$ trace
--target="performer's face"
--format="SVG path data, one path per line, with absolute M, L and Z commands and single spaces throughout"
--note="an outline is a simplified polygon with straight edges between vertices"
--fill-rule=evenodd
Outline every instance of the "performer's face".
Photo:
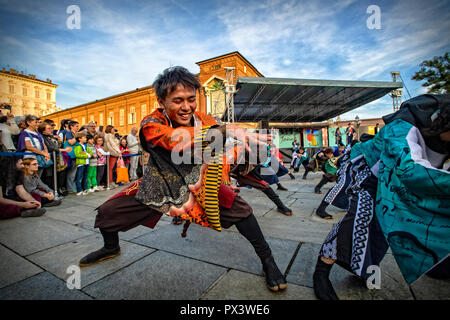
M 169 117 L 175 124 L 175 126 L 191 126 L 190 122 L 192 118 L 197 105 L 196 104 L 196 93 L 194 88 L 189 87 L 185 87 L 181 84 L 178 84 L 174 90 L 168 94 L 164 100 L 158 98 L 158 103 L 163 106 L 166 112 Z

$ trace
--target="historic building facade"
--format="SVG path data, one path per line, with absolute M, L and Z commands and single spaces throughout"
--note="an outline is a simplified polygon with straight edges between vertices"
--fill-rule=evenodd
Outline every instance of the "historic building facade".
M 82 125 L 86 124 L 90 121 L 96 121 L 98 126 L 112 125 L 119 130 L 119 134 L 128 134 L 133 126 L 139 127 L 140 121 L 148 114 L 155 110 L 159 106 L 152 86 L 145 87 L 104 98 L 71 108 L 66 109 L 52 114 L 45 117 L 51 119 L 58 123 L 64 119 L 73 119 L 77 121 Z M 202 87 L 197 93 L 198 103 L 197 110 L 203 112 L 209 113 L 215 116 L 221 116 L 225 109 L 225 88 L 224 84 L 226 77 L 226 67 L 234 67 L 234 83 L 238 77 L 262 77 L 263 75 L 247 60 L 238 52 L 233 52 L 220 56 L 195 63 L 199 66 L 200 70 L 197 76 Z
M 12 106 L 12 113 L 16 116 L 22 116 L 28 114 L 33 114 L 39 116 L 44 116 L 60 110 L 60 109 L 56 107 L 55 98 L 57 84 L 52 83 L 51 79 L 43 80 L 37 79 L 36 76 L 31 74 L 27 75 L 14 69 L 6 70 L 4 67 L 0 72 L 0 103 L 7 103 Z

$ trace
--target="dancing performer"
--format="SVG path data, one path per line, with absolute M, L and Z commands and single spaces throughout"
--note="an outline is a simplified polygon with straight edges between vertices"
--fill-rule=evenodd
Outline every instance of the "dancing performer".
M 306 151 L 303 147 L 300 147 L 297 152 L 294 152 L 292 156 L 291 167 L 294 171 L 295 172 L 299 172 L 300 165 L 304 165 L 303 166 L 306 172 L 309 161 L 308 153 Z
M 218 231 L 235 225 L 238 230 L 252 245 L 262 264 L 268 288 L 274 292 L 287 288 L 286 279 L 277 266 L 267 243 L 249 204 L 231 189 L 229 178 L 229 164 L 225 163 L 223 150 L 212 148 L 218 136 L 231 137 L 243 143 L 245 149 L 249 151 L 252 144 L 256 145 L 267 142 L 267 135 L 252 133 L 236 125 L 221 125 L 213 117 L 196 111 L 196 91 L 201 87 L 197 78 L 186 69 L 181 67 L 174 67 L 165 70 L 158 76 L 153 85 L 160 107 L 142 120 L 139 135 L 142 146 L 149 154 L 149 161 L 144 176 L 97 208 L 95 227 L 99 228 L 104 240 L 104 247 L 83 257 L 79 264 L 83 267 L 117 256 L 120 252 L 118 231 L 126 231 L 139 225 L 143 225 L 153 228 L 163 214 L 180 217 L 188 222 L 193 222 Z M 210 159 L 201 158 L 206 154 L 210 154 Z
M 343 210 L 348 210 L 348 197 L 346 191 L 349 185 L 351 180 L 350 169 L 350 159 L 351 149 L 352 145 L 350 143 L 345 149 L 342 155 L 342 157 L 338 160 L 339 168 L 336 174 L 337 178 L 337 182 L 327 193 L 324 197 L 316 211 L 316 214 L 320 217 L 326 219 L 330 219 L 333 217 L 325 211 L 326 207 L 330 204 Z M 361 142 L 367 141 L 373 138 L 375 136 L 364 133 L 360 138 Z M 353 146 L 358 141 L 352 141 Z
M 329 158 L 324 155 L 324 149 L 320 149 L 312 156 L 311 160 L 307 166 L 306 165 L 305 171 L 303 175 L 303 179 L 306 179 L 307 176 L 310 171 L 315 172 L 321 170 L 323 171 L 323 168 L 328 159 Z
M 349 202 L 347 213 L 334 227 L 325 240 L 320 251 L 313 277 L 315 295 L 320 299 L 338 299 L 329 278 L 329 273 L 334 263 L 338 264 L 363 279 L 368 279 L 367 268 L 372 265 L 379 265 L 389 246 L 406 281 L 410 284 L 424 274 L 438 278 L 450 278 L 449 265 L 450 239 L 448 229 L 450 225 L 450 174 L 448 166 L 450 155 L 450 95 L 421 95 L 403 103 L 399 111 L 383 117 L 385 125 L 372 140 L 356 144 L 351 151 L 350 173 L 352 178 L 348 188 Z
M 296 178 L 290 173 L 283 163 L 281 159 L 281 155 L 276 147 L 273 146 L 271 138 L 269 138 L 267 145 L 267 157 L 264 163 L 257 166 L 254 169 L 258 176 L 262 177 L 262 179 L 270 185 L 277 184 L 277 190 L 287 191 L 289 190 L 280 184 L 279 177 L 289 174 L 292 180 Z

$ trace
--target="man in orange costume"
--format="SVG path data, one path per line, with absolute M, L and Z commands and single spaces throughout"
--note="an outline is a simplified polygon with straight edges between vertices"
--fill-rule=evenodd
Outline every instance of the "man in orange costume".
M 224 154 L 230 153 L 223 150 L 210 150 L 211 160 L 205 160 L 205 153 L 201 152 L 200 161 L 196 146 L 200 146 L 202 152 L 212 146 L 212 136 L 216 138 L 221 135 L 224 141 L 230 137 L 241 143 L 240 150 L 244 152 L 255 152 L 249 148 L 255 145 L 265 145 L 268 135 L 249 132 L 245 129 L 233 124 L 222 125 L 211 116 L 196 111 L 196 90 L 200 88 L 200 84 L 195 76 L 186 69 L 181 67 L 166 68 L 157 78 L 153 84 L 160 107 L 141 121 L 140 138 L 142 146 L 150 155 L 148 166 L 144 176 L 97 208 L 98 212 L 94 226 L 100 229 L 104 239 L 104 247 L 87 255 L 80 260 L 80 266 L 85 267 L 116 256 L 120 254 L 118 231 L 124 232 L 141 224 L 153 228 L 157 223 L 162 214 L 180 217 L 184 220 L 217 230 L 235 225 L 238 230 L 252 245 L 261 261 L 268 288 L 273 291 L 284 290 L 287 286 L 286 279 L 277 266 L 267 243 L 249 204 L 235 193 L 229 181 L 230 166 L 225 159 Z M 185 154 L 193 156 L 183 157 L 191 160 L 180 163 L 174 160 Z

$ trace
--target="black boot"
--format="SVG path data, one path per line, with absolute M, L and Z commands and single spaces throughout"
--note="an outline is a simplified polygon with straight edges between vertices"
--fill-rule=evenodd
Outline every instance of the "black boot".
M 308 174 L 310 170 L 306 169 L 305 170 L 305 171 L 303 175 L 302 179 L 306 180 Z
M 316 214 L 320 217 L 324 219 L 332 219 L 332 216 L 325 211 L 325 209 L 329 204 L 323 200 L 322 201 L 316 211 Z
M 288 191 L 288 189 L 282 186 L 281 183 L 277 183 L 278 188 L 277 189 L 277 190 Z
M 290 171 L 289 173 L 289 177 L 290 175 L 291 179 L 295 179 L 295 177 Z
M 329 279 L 329 274 L 333 264 L 328 264 L 322 261 L 319 255 L 318 259 L 313 276 L 313 285 L 315 294 L 318 299 L 323 300 L 339 300 L 339 299 Z
M 271 250 L 263 235 L 255 216 L 252 213 L 250 216 L 235 224 L 239 232 L 250 242 L 261 261 L 266 278 L 266 283 L 268 288 L 274 292 L 285 289 L 287 286 L 287 282 L 284 276 L 278 268 L 272 255 Z
M 324 176 L 326 175 L 323 175 L 321 180 L 317 186 L 316 186 L 314 191 L 315 191 L 316 194 L 321 194 L 322 192 L 320 191 L 321 187 L 327 183 L 328 181 L 328 179 Z
M 82 258 L 79 262 L 79 267 L 86 267 L 99 262 L 118 256 L 121 252 L 119 242 L 118 232 L 107 232 L 101 229 L 100 228 L 104 241 L 104 247 L 98 250 L 93 252 Z
M 262 190 L 268 197 L 271 200 L 276 204 L 278 211 L 284 214 L 289 216 L 292 215 L 292 210 L 284 205 L 284 204 L 279 197 L 270 186 L 267 188 Z

